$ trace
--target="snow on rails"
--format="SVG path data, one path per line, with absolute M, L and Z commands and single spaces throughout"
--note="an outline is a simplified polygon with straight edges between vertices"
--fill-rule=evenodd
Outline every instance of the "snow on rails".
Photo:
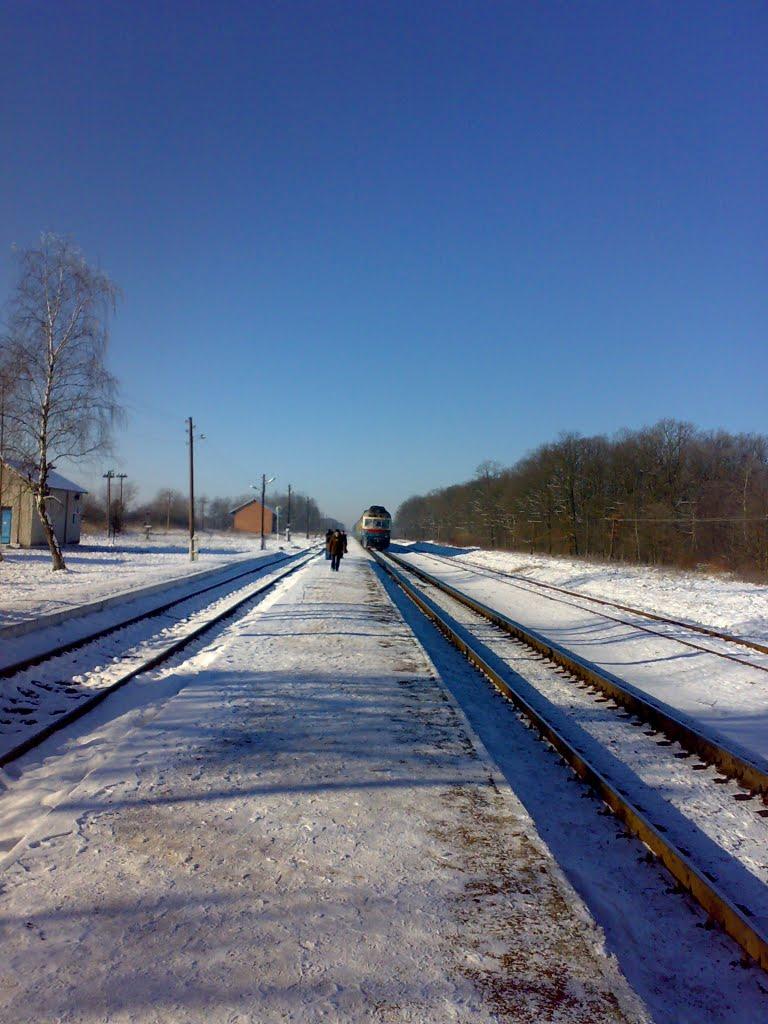
M 390 1021 L 537 1022 L 547 1019 L 645 1024 L 651 1019 L 605 946 L 604 938 L 536 832 L 528 813 L 499 774 L 354 541 L 338 575 L 317 560 L 178 668 L 185 685 L 127 733 L 114 721 L 88 754 L 87 773 L 54 793 L 55 807 L 33 831 L 18 837 L 4 870 L 5 970 L 14 983 L 0 986 L 0 1016 L 20 1022 L 80 1018 L 95 1006 L 104 1019 L 183 1021 Z M 12 797 L 21 802 L 24 777 Z
M 767 768 L 740 755 L 692 727 L 670 711 L 597 668 L 397 555 L 373 553 L 374 557 L 424 613 L 528 720 L 584 781 L 669 870 L 673 876 L 754 960 L 768 971 L 768 934 L 762 922 L 768 919 L 767 879 L 754 877 L 754 864 L 741 864 L 736 848 L 727 850 L 727 835 L 733 827 L 733 804 L 723 803 L 722 789 L 701 808 L 687 807 L 685 799 L 668 799 L 669 777 L 680 778 L 692 750 L 705 762 L 692 765 L 695 771 L 714 763 L 722 774 L 735 778 L 744 789 L 729 793 L 743 808 L 754 794 L 768 794 Z M 469 609 L 470 617 L 489 622 L 548 664 L 551 674 L 565 675 L 575 693 L 577 684 L 595 690 L 596 700 L 624 716 L 623 732 L 636 739 L 638 726 L 650 725 L 644 766 L 631 753 L 637 743 L 613 736 L 603 748 L 598 729 L 585 726 L 586 721 L 597 717 L 592 710 L 573 726 L 573 696 L 566 695 L 559 706 L 551 690 L 541 687 L 541 676 L 529 685 L 521 676 L 530 676 L 528 665 L 515 666 L 509 651 L 500 651 L 487 634 L 457 613 L 456 608 Z M 756 816 L 743 812 L 737 834 L 752 834 L 754 850 L 765 849 L 764 810 Z M 723 824 L 717 836 L 726 848 L 721 852 L 706 830 L 716 828 L 706 817 L 722 818 Z M 668 749 L 680 743 L 680 752 Z M 650 755 L 650 740 L 657 750 Z
M 317 551 L 308 554 L 284 555 L 232 572 L 231 567 L 222 569 L 214 582 L 208 574 L 204 585 L 183 588 L 183 594 L 120 617 L 117 621 L 0 667 L 0 678 L 5 679 L 0 705 L 0 766 L 5 766 L 82 716 L 135 677 L 158 666 L 304 565 Z M 242 582 L 255 576 L 263 578 L 256 584 Z
M 574 768 L 574 776 L 518 720 L 491 688 L 480 698 L 474 671 L 435 634 L 460 670 L 430 661 L 429 626 L 399 593 L 395 606 L 381 590 L 382 574 L 353 543 L 339 575 L 302 554 L 288 564 L 265 566 L 255 584 L 219 580 L 222 589 L 165 608 L 158 617 L 165 630 L 140 622 L 59 654 L 58 658 L 23 670 L 41 681 L 64 680 L 94 694 L 149 666 L 151 656 L 178 640 L 182 645 L 241 607 L 230 626 L 145 680 L 161 696 L 132 718 L 105 704 L 106 728 L 84 722 L 9 770 L 5 826 L 0 845 L 19 869 L 10 876 L 14 913 L 25 915 L 63 879 L 68 898 L 79 904 L 91 870 L 100 881 L 89 922 L 96 940 L 87 959 L 88 983 L 107 991 L 106 964 L 142 955 L 143 941 L 130 945 L 155 912 L 153 878 L 182 887 L 190 899 L 163 907 L 165 923 L 184 932 L 186 908 L 201 903 L 217 924 L 201 934 L 204 946 L 218 950 L 223 927 L 234 929 L 229 958 L 251 950 L 243 971 L 269 973 L 275 963 L 262 953 L 272 940 L 282 943 L 281 963 L 310 963 L 315 976 L 331 978 L 339 948 L 369 970 L 368 912 L 375 944 L 380 932 L 388 954 L 399 945 L 401 922 L 412 922 L 413 871 L 423 873 L 426 921 L 435 884 L 442 881 L 463 916 L 442 921 L 473 964 L 475 935 L 487 963 L 496 963 L 489 937 L 514 953 L 493 976 L 501 998 L 516 990 L 520 970 L 550 955 L 549 874 L 558 870 L 549 853 L 548 874 L 529 873 L 521 854 L 560 804 L 576 805 L 572 835 L 607 835 L 595 865 L 618 861 L 624 874 L 609 896 L 649 948 L 642 953 L 654 964 L 661 933 L 669 932 L 694 954 L 681 979 L 708 975 L 684 1008 L 720 999 L 717 1016 L 658 1017 L 665 1024 L 682 1019 L 751 1021 L 749 1008 L 765 1006 L 763 967 L 765 903 L 765 817 L 743 769 L 738 783 L 688 754 L 685 737 L 670 739 L 665 726 L 600 688 L 585 658 L 572 663 L 548 641 L 536 652 L 503 627 L 510 618 L 471 599 L 461 602 L 403 564 L 374 552 L 427 613 L 440 618 L 457 645 Z M 464 756 L 472 745 L 483 748 L 450 692 L 458 673 L 478 704 L 485 698 L 508 748 L 529 745 L 528 774 L 542 781 L 536 827 L 518 811 L 497 821 L 482 803 L 509 789 L 510 770 Z M 100 908 L 119 891 L 119 870 L 137 856 L 144 889 L 126 905 L 141 927 L 103 932 Z M 64 993 L 73 922 L 44 914 L 47 944 L 63 951 L 54 981 Z M 654 866 L 657 858 L 746 951 L 742 955 Z M 439 930 L 419 932 L 419 965 L 440 976 Z M 287 979 L 275 976 L 266 999 L 249 985 L 255 1019 L 269 1019 Z M 184 959 L 184 943 L 174 940 L 162 949 L 193 987 L 208 980 Z M 437 858 L 431 822 L 445 813 L 457 827 Z M 74 797 L 55 773 L 81 778 L 80 760 L 97 767 Z M 583 897 L 601 925 L 608 885 Z M 24 819 L 29 797 L 49 819 L 30 831 Z M 256 608 L 260 593 L 303 565 L 307 568 Z M 624 844 L 613 835 L 624 831 L 579 781 L 581 777 L 626 827 Z M 659 964 L 641 999 L 664 977 L 670 958 Z M 30 991 L 49 991 L 34 981 L 46 968 L 37 963 L 27 982 Z M 478 856 L 490 861 L 481 886 L 473 876 Z M 582 961 L 590 985 L 601 966 Z M 748 998 L 740 1017 L 728 1015 L 745 992 Z M 351 920 L 361 929 L 351 944 L 344 939 Z M 303 993 L 305 979 L 291 975 L 291 992 Z M 634 954 L 624 939 L 622 971 Z M 517 907 L 514 928 L 504 915 L 509 905 Z M 262 915 L 254 892 L 273 905 Z M 74 830 L 68 817 L 88 813 Z M 455 841 L 466 835 L 467 860 Z M 410 841 L 425 827 L 430 841 Z M 138 696 L 130 686 L 115 702 Z M 454 897 L 469 878 L 463 904 Z M 226 963 L 216 984 L 228 986 Z M 121 935 L 116 951 L 109 946 L 109 935 Z M 381 974 L 394 986 L 395 969 Z

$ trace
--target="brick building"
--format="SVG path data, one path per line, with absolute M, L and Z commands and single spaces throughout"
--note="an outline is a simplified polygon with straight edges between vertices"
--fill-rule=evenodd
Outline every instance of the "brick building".
M 273 532 L 275 516 L 273 510 L 261 504 L 258 500 L 252 499 L 229 512 L 234 516 L 233 527 L 235 531 L 252 533 L 261 535 L 262 529 L 262 515 L 264 522 L 264 533 L 269 535 Z

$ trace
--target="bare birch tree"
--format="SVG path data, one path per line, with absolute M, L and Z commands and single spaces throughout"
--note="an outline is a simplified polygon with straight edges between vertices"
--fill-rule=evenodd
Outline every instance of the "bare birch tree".
M 106 275 L 88 265 L 81 253 L 71 242 L 53 234 L 43 235 L 39 246 L 19 253 L 19 281 L 9 304 L 7 333 L 3 340 L 4 355 L 16 373 L 11 414 L 13 429 L 9 453 L 14 456 L 33 494 L 34 501 L 52 557 L 53 571 L 66 568 L 49 512 L 50 494 L 49 475 L 59 459 L 77 461 L 108 447 L 112 428 L 121 411 L 116 400 L 116 382 L 105 366 L 109 316 L 114 310 L 118 291 Z

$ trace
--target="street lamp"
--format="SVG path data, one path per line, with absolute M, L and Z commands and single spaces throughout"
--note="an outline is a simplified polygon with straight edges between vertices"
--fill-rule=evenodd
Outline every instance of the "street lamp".
M 261 550 L 265 550 L 264 512 L 265 510 L 265 497 L 266 485 L 273 482 L 275 478 L 274 476 L 267 478 L 266 474 L 262 474 L 261 485 L 261 539 L 260 546 Z M 251 484 L 251 489 L 258 489 L 258 485 Z

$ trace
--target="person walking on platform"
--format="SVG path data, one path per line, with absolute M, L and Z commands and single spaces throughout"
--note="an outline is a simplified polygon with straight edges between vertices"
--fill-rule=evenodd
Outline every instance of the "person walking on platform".
M 333 534 L 333 530 L 329 529 L 326 531 L 325 544 L 325 557 L 327 561 L 331 559 L 330 545 Z
M 344 544 L 341 532 L 337 529 L 333 534 L 330 541 L 331 569 L 338 572 L 341 559 L 344 553 Z
M 343 554 L 346 554 L 348 552 L 347 533 L 342 529 L 341 534 L 343 545 Z

